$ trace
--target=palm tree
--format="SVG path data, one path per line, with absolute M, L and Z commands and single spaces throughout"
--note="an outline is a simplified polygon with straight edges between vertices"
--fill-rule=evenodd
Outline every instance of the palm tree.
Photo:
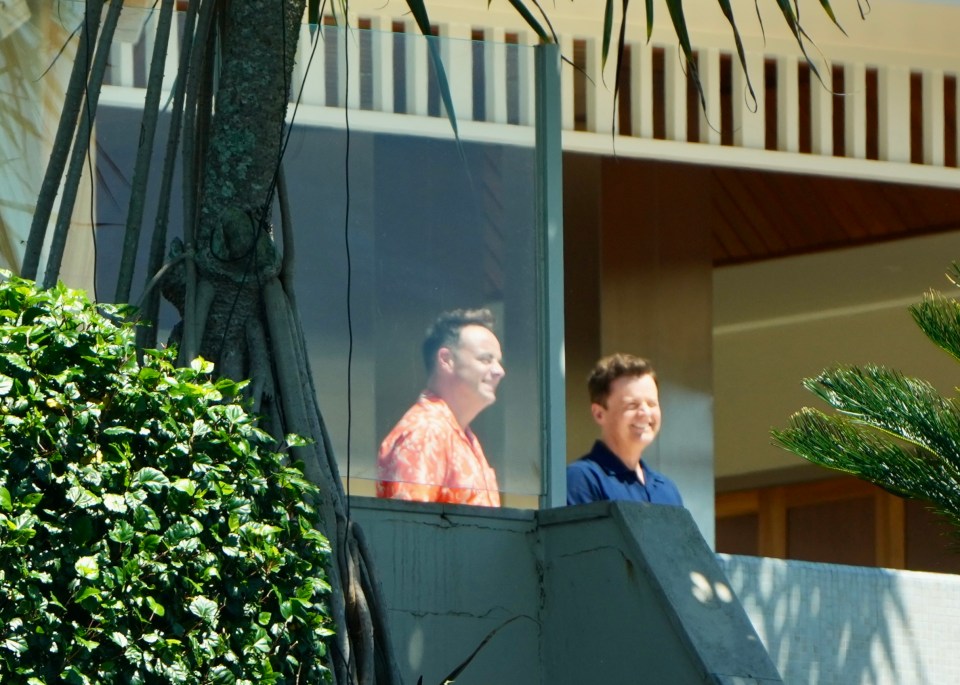
M 399 682 L 371 560 L 360 529 L 349 520 L 345 495 L 311 378 L 292 280 L 295 253 L 282 168 L 287 110 L 299 29 L 305 13 L 315 19 L 320 13 L 319 0 L 256 0 L 194 0 L 187 4 L 165 159 L 155 161 L 150 155 L 156 135 L 168 35 L 175 10 L 175 0 L 159 0 L 157 34 L 148 81 L 139 148 L 125 230 L 124 247 L 115 301 L 128 302 L 143 219 L 147 173 L 159 164 L 162 181 L 161 202 L 150 232 L 151 253 L 148 279 L 161 281 L 163 293 L 179 310 L 180 362 L 185 363 L 199 354 L 215 363 L 220 374 L 253 379 L 251 401 L 265 428 L 279 440 L 291 432 L 312 439 L 311 444 L 295 448 L 311 479 L 321 487 L 324 530 L 332 545 L 332 612 L 337 631 L 330 665 L 337 683 Z M 23 258 L 21 274 L 52 286 L 58 279 L 113 36 L 123 8 L 123 0 L 88 0 L 73 42 L 76 53 L 60 121 Z M 537 2 L 509 1 L 544 43 L 556 41 L 548 18 Z M 696 77 L 696 67 L 680 0 L 664 0 L 689 70 Z M 606 0 L 603 56 L 623 53 L 626 1 L 616 42 L 613 38 L 614 0 Z M 160 293 L 149 285 L 141 320 L 155 324 L 142 337 L 144 346 L 154 346 Z M 184 209 L 182 242 L 167 239 L 171 198 L 178 194 Z M 804 52 L 807 39 L 791 1 L 777 0 L 784 18 Z M 407 0 L 421 30 L 429 33 L 431 23 L 423 0 Z M 729 0 L 717 0 L 731 26 L 742 62 L 743 53 Z M 175 160 L 182 153 L 183 187 L 173 188 Z M 273 207 L 278 206 L 281 240 L 274 234 Z M 646 5 L 648 30 L 652 28 L 654 6 L 651 0 Z M 60 187 L 59 216 L 51 221 Z M 833 17 L 827 0 L 820 5 Z
M 868 365 L 863 367 L 839 366 L 825 370 L 819 376 L 803 380 L 803 385 L 839 413 L 829 415 L 816 409 L 804 408 L 791 417 L 789 428 L 772 432 L 775 443 L 818 465 L 857 476 L 903 498 L 924 500 L 947 519 L 955 529 L 960 530 L 960 397 L 945 398 L 929 383 L 881 366 Z M 960 362 L 960 302 L 937 291 L 931 291 L 909 311 L 917 325 L 931 341 Z M 948 276 L 954 285 L 960 284 L 960 265 L 954 264 Z

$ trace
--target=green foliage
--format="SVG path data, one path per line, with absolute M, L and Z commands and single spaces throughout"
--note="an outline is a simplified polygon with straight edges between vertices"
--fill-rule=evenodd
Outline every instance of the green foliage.
M 832 415 L 807 407 L 791 417 L 790 428 L 772 431 L 775 443 L 816 464 L 857 476 L 905 498 L 926 500 L 960 532 L 960 398 L 943 398 L 930 383 L 878 366 L 869 365 L 864 367 L 838 366 L 826 370 L 816 377 L 803 380 L 804 386 L 840 413 Z M 914 320 L 931 341 L 960 361 L 960 302 L 931 290 L 922 302 L 910 308 Z M 960 267 L 954 264 L 951 279 L 955 285 L 960 281 Z
M 80 293 L 60 287 L 38 292 L 32 283 L 5 275 L 0 287 L 0 625 L 0 681 L 23 683 L 266 683 L 327 682 L 325 639 L 329 636 L 324 571 L 330 548 L 317 530 L 318 516 L 311 504 L 316 491 L 300 471 L 270 449 L 272 441 L 239 404 L 241 383 L 209 377 L 212 365 L 199 359 L 189 369 L 175 368 L 170 351 L 147 351 L 142 365 L 137 362 L 133 327 L 119 322 L 123 309 L 91 305 Z

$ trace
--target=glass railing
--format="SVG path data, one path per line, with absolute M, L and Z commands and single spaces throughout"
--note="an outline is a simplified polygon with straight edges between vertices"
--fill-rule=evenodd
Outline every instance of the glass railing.
M 545 439 L 543 352 L 546 348 L 543 303 L 547 298 L 535 117 L 535 47 L 340 28 L 302 27 L 288 114 L 289 138 L 283 160 L 297 257 L 295 287 L 319 402 L 350 494 L 374 495 L 377 478 L 377 454 L 382 440 L 428 384 L 420 349 L 426 329 L 440 312 L 460 308 L 487 308 L 494 313 L 506 374 L 493 403 L 470 424 L 495 472 L 504 506 L 538 506 L 544 490 Z M 101 298 L 109 299 L 117 279 L 156 17 L 152 10 L 125 8 L 122 14 L 129 22 L 115 40 L 95 125 L 93 212 L 96 243 L 96 286 Z M 454 134 L 433 57 L 442 57 L 459 136 Z M 151 178 L 144 221 L 146 232 L 157 212 L 158 173 Z M 162 102 L 169 104 L 176 71 L 176 47 L 168 54 Z M 162 114 L 153 159 L 163 160 L 170 115 Z M 161 326 L 171 329 L 180 316 L 167 304 Z M 172 206 L 171 239 L 183 210 Z M 142 239 L 140 264 L 144 270 L 150 241 Z M 147 281 L 142 270 L 133 279 L 137 285 Z M 174 25 L 173 47 L 183 18 Z

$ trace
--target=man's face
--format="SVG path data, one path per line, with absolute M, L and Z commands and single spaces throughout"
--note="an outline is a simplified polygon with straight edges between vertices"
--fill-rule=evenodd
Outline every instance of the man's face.
M 469 325 L 460 330 L 459 346 L 449 349 L 449 366 L 456 380 L 457 391 L 462 394 L 462 399 L 474 399 L 485 408 L 495 402 L 497 386 L 506 373 L 501 363 L 502 357 L 500 343 L 494 334 L 485 327 L 477 325 Z
M 637 377 L 620 377 L 611 384 L 611 390 L 605 407 L 599 404 L 592 404 L 592 415 L 600 427 L 602 440 L 616 452 L 618 448 L 627 450 L 639 448 L 643 450 L 652 443 L 659 431 L 661 422 L 658 388 L 652 376 L 645 375 Z

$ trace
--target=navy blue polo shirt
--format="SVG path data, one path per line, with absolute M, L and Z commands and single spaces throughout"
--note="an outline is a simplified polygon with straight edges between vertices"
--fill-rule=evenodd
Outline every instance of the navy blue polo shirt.
M 567 504 L 572 505 L 607 500 L 619 500 L 683 506 L 682 498 L 675 484 L 667 477 L 649 468 L 641 461 L 645 483 L 641 483 L 635 472 L 627 467 L 602 441 L 597 440 L 590 453 L 567 466 Z

